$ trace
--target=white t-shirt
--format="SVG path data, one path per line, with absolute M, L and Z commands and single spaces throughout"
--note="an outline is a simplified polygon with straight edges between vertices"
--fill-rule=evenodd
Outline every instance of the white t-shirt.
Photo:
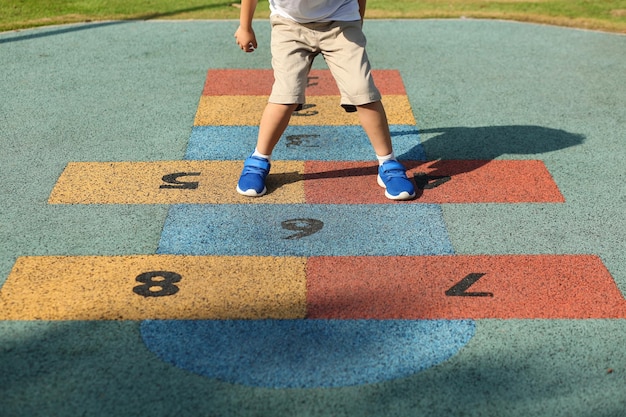
M 269 0 L 271 15 L 278 15 L 302 23 L 332 21 L 356 21 L 361 19 L 358 2 L 357 0 Z

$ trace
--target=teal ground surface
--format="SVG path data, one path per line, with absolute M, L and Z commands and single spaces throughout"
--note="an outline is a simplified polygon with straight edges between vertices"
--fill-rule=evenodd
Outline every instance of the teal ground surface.
M 427 159 L 540 159 L 545 163 L 566 200 L 561 204 L 442 204 L 436 221 L 445 223 L 447 242 L 455 254 L 594 254 L 599 256 L 622 292 L 626 294 L 626 165 L 626 36 L 511 22 L 472 20 L 425 20 L 421 21 L 366 21 L 369 56 L 375 68 L 400 70 Z M 335 388 L 277 389 L 222 382 L 167 364 L 147 348 L 141 336 L 141 322 L 0 322 L 0 416 L 200 416 L 616 416 L 626 416 L 626 319 L 610 320 L 475 320 L 475 334 L 458 354 L 437 365 L 405 377 L 377 383 Z M 234 44 L 235 21 L 188 22 L 108 22 L 45 28 L 0 34 L 0 198 L 0 285 L 6 280 L 17 257 L 35 255 L 120 255 L 157 253 L 169 207 L 161 205 L 48 205 L 47 198 L 68 161 L 140 161 L 185 159 L 192 131 L 193 120 L 208 68 L 269 68 L 269 23 L 255 22 L 260 48 L 253 54 L 243 54 Z

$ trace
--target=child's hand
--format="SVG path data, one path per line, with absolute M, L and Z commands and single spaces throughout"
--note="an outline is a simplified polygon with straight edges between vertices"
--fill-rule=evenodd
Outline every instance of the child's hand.
M 255 34 L 253 29 L 250 28 L 249 30 L 244 29 L 240 26 L 237 30 L 234 35 L 237 44 L 243 51 L 248 52 L 253 52 L 257 47 L 257 43 Z

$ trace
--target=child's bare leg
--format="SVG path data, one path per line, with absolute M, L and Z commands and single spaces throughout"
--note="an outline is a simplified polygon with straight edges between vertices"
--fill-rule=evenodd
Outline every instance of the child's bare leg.
M 384 156 L 392 154 L 393 150 L 387 118 L 383 105 L 380 101 L 367 104 L 356 106 L 358 112 L 359 120 L 369 139 L 377 156 Z
M 379 101 L 371 103 L 357 106 L 358 115 L 362 126 L 368 136 L 376 154 L 379 162 L 379 173 L 377 179 L 379 185 L 385 188 L 385 194 L 387 198 L 394 200 L 405 200 L 414 198 L 416 194 L 413 183 L 407 178 L 404 166 L 395 160 L 387 118 L 382 103 Z
M 266 155 L 270 155 L 287 127 L 293 112 L 298 104 L 291 104 L 287 105 L 283 104 L 268 103 L 266 106 L 261 118 L 256 148 L 259 153 Z
M 288 125 L 291 115 L 298 104 L 289 105 L 268 103 L 261 118 L 256 148 L 253 154 L 244 161 L 244 166 L 237 187 L 237 192 L 245 196 L 256 197 L 264 195 L 267 190 L 265 184 L 265 180 L 269 172 L 271 165 L 269 160 L 270 156 L 284 131 Z

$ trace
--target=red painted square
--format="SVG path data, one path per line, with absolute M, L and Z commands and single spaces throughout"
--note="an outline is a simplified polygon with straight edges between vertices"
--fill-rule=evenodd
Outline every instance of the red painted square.
M 208 71 L 202 95 L 209 96 L 238 95 L 270 95 L 274 79 L 272 69 L 212 69 Z
M 307 260 L 307 316 L 311 318 L 334 319 L 548 319 L 626 318 L 626 302 L 611 276 L 598 257 L 589 255 L 493 255 L 463 256 L 379 257 L 312 257 Z M 472 273 L 478 279 L 468 288 L 460 288 L 459 284 Z
M 542 161 L 530 160 L 441 160 L 428 162 L 418 161 L 403 161 L 409 178 L 415 178 L 420 187 L 416 187 L 418 196 L 413 202 L 422 203 L 508 203 L 543 202 L 562 203 L 564 199 L 553 179 Z M 305 196 L 307 203 L 326 204 L 377 204 L 390 203 L 376 182 L 377 164 L 372 162 L 307 161 L 305 165 Z
M 274 78 L 272 69 L 212 69 L 207 72 L 203 95 L 270 95 Z M 312 70 L 309 75 L 309 82 L 306 92 L 307 96 L 334 95 L 340 95 L 335 81 L 329 70 Z M 383 95 L 407 95 L 399 71 L 395 70 L 373 70 L 372 75 L 378 88 Z

